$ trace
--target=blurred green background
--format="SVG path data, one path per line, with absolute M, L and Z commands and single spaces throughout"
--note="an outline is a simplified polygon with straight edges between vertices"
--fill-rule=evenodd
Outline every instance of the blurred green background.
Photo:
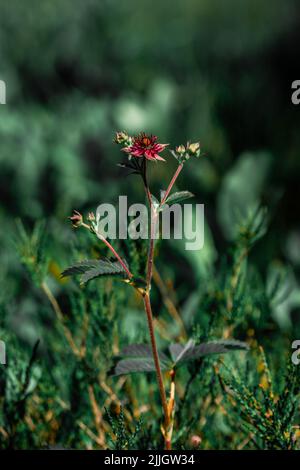
M 177 245 L 169 248 L 169 270 L 177 287 L 187 280 L 194 286 L 200 279 L 207 265 L 218 262 L 226 245 L 235 236 L 236 216 L 260 201 L 269 208 L 270 225 L 266 235 L 257 245 L 250 256 L 265 279 L 274 267 L 288 266 L 290 274 L 286 276 L 290 293 L 284 304 L 274 315 L 280 325 L 294 332 L 299 331 L 300 292 L 299 287 L 300 262 L 299 197 L 300 108 L 291 104 L 291 82 L 299 78 L 300 19 L 298 2 L 294 0 L 275 0 L 271 2 L 256 0 L 184 0 L 129 0 L 122 2 L 114 0 L 29 0 L 25 2 L 0 0 L 0 77 L 7 84 L 7 104 L 0 107 L 0 192 L 1 300 L 8 312 L 9 324 L 23 341 L 32 343 L 38 332 L 40 297 L 30 286 L 14 246 L 15 220 L 20 217 L 29 229 L 38 220 L 46 219 L 50 237 L 49 250 L 57 264 L 57 273 L 73 261 L 68 244 L 75 236 L 66 220 L 73 207 L 83 212 L 95 208 L 100 202 L 116 202 L 119 194 L 128 194 L 131 201 L 143 200 L 142 189 L 134 177 L 125 178 L 123 170 L 117 167 L 123 156 L 112 142 L 115 130 L 124 129 L 131 133 L 141 131 L 152 132 L 172 146 L 200 139 L 205 157 L 186 166 L 177 186 L 195 193 L 197 202 L 205 204 L 207 231 L 205 247 L 201 253 L 182 253 Z M 151 181 L 156 191 L 166 184 L 175 168 L 175 160 L 169 155 L 167 163 L 151 165 Z M 179 262 L 185 256 L 195 269 L 172 266 L 172 260 Z M 181 291 L 179 302 L 186 300 L 188 286 Z M 59 296 L 61 287 L 57 282 L 54 289 Z

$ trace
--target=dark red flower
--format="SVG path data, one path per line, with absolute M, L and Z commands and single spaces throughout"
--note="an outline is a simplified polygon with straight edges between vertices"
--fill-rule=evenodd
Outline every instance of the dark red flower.
M 157 160 L 166 161 L 158 154 L 163 151 L 168 144 L 163 144 L 157 143 L 157 136 L 152 136 L 154 135 L 149 136 L 145 133 L 141 133 L 136 137 L 134 137 L 131 145 L 123 148 L 122 150 L 127 153 L 135 157 L 144 157 L 149 160 L 153 160 L 155 161 Z

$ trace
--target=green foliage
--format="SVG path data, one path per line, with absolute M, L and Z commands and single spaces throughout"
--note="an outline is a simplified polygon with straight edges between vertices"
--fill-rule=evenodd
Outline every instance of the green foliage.
M 41 228 L 35 228 L 30 235 L 19 225 L 18 249 L 25 268 L 40 290 L 41 319 L 47 326 L 39 349 L 34 348 L 31 360 L 24 361 L 17 341 L 4 336 L 16 353 L 14 361 L 1 370 L 1 446 L 15 448 L 58 446 L 65 448 L 108 448 L 112 449 L 161 448 L 162 444 L 157 420 L 152 414 L 159 412 L 155 400 L 147 407 L 144 398 L 154 385 L 154 374 L 125 376 L 134 372 L 150 372 L 155 370 L 150 347 L 145 343 L 145 318 L 138 300 L 129 294 L 135 291 L 127 288 L 114 289 L 112 280 L 102 276 L 103 269 L 123 271 L 117 262 L 106 259 L 79 262 L 64 274 L 84 274 L 99 264 L 101 273 L 98 280 L 78 288 L 77 284 L 60 278 L 60 271 L 47 255 L 47 244 L 42 245 L 45 253 L 41 252 Z M 195 286 L 190 299 L 178 305 L 185 332 L 194 340 L 178 342 L 180 326 L 176 319 L 170 322 L 169 301 L 162 306 L 158 292 L 154 289 L 154 308 L 161 308 L 157 321 L 162 369 L 168 374 L 175 368 L 178 387 L 173 440 L 174 448 L 183 449 L 193 448 L 191 435 L 201 436 L 201 448 L 252 448 L 293 449 L 299 447 L 297 427 L 299 416 L 299 376 L 296 365 L 285 368 L 288 353 L 274 354 L 274 343 L 281 352 L 287 350 L 289 343 L 288 329 L 283 337 L 273 314 L 274 306 L 282 303 L 291 290 L 283 287 L 281 271 L 264 280 L 248 256 L 266 232 L 267 220 L 265 210 L 257 209 L 241 222 L 235 242 L 230 245 L 228 255 L 206 272 L 206 282 Z M 144 288 L 144 251 L 128 240 L 124 246 L 129 265 L 142 274 L 142 279 L 131 282 L 137 288 Z M 88 235 L 75 242 L 70 257 L 80 259 L 88 253 L 95 255 L 94 239 Z M 262 343 L 272 360 L 272 372 L 263 355 L 255 356 L 258 343 Z M 184 300 L 185 290 L 179 287 L 177 296 Z M 242 338 L 244 342 L 227 339 L 231 335 Z M 169 277 L 167 264 L 162 271 Z M 249 346 L 253 352 L 242 353 Z M 230 350 L 236 354 L 223 355 Z M 135 424 L 136 417 L 143 418 Z
M 45 223 L 39 222 L 35 225 L 31 235 L 27 233 L 22 222 L 18 219 L 16 226 L 15 244 L 20 256 L 20 260 L 27 270 L 29 275 L 37 285 L 40 285 L 44 278 L 47 270 L 48 265 L 47 250 L 45 245 L 46 241 L 46 236 Z
M 274 390 L 272 375 L 264 355 L 263 350 L 261 350 L 261 355 L 258 363 L 259 383 L 253 379 L 253 383 L 248 385 L 242 377 L 237 377 L 232 368 L 222 381 L 229 388 L 225 390 L 229 395 L 229 400 L 237 416 L 241 417 L 245 429 L 251 436 L 251 440 L 253 440 L 258 447 L 266 449 L 275 449 L 288 450 L 297 448 L 297 443 L 295 437 L 295 428 L 293 425 L 297 413 L 297 409 L 299 405 L 300 383 L 299 373 L 296 366 L 292 365 L 290 359 L 286 365 L 286 369 L 282 386 L 282 390 Z
M 13 358 L 9 363 L 7 368 L 1 368 L 0 383 L 0 387 L 2 398 L 2 412 L 0 418 L 0 423 L 6 434 L 4 440 L 2 435 L 0 441 L 2 445 L 8 448 L 25 448 L 29 441 L 31 446 L 39 437 L 34 435 L 24 421 L 28 406 L 28 402 L 34 391 L 37 386 L 41 373 L 41 369 L 36 363 L 39 341 L 34 345 L 29 361 L 22 357 Z
M 248 350 L 247 344 L 238 341 L 230 340 L 217 341 L 195 346 L 194 341 L 191 340 L 185 345 L 178 343 L 171 344 L 166 353 L 160 351 L 159 354 L 162 370 L 171 370 L 175 369 L 184 363 L 204 357 L 211 354 L 222 354 L 230 351 L 241 350 Z M 151 348 L 143 344 L 134 344 L 126 347 L 121 350 L 119 355 L 122 357 L 130 357 L 130 359 L 123 359 L 117 362 L 111 373 L 115 375 L 129 374 L 135 372 L 154 372 L 155 368 Z
M 123 267 L 119 261 L 112 261 L 108 259 L 106 260 L 88 260 L 82 261 L 66 269 L 62 273 L 62 277 L 72 276 L 76 275 L 81 274 L 81 283 L 84 284 L 92 279 L 97 278 L 101 276 L 118 275 L 124 276 L 126 273 Z
M 175 204 L 179 202 L 183 201 L 192 197 L 194 197 L 194 195 L 189 191 L 181 191 L 171 194 L 166 200 L 166 204 Z
M 141 419 L 136 423 L 133 431 L 131 431 L 126 424 L 124 413 L 122 407 L 118 416 L 112 416 L 108 409 L 106 411 L 109 421 L 111 425 L 112 433 L 114 438 L 109 438 L 110 448 L 114 450 L 135 450 L 136 448 L 138 438 L 140 438 L 139 434 L 141 434 L 142 423 Z

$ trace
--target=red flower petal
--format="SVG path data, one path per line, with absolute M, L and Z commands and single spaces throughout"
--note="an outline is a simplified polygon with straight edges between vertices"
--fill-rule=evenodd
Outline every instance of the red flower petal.
M 164 161 L 166 160 L 158 155 L 163 151 L 168 144 L 163 144 L 157 143 L 157 136 L 150 136 L 144 133 L 142 133 L 133 139 L 133 144 L 129 146 L 122 149 L 125 152 L 135 157 L 140 157 L 145 156 L 146 159 L 153 161 L 157 160 Z
M 154 155 L 156 160 L 162 161 L 166 161 L 166 160 L 157 154 Z
M 153 154 L 152 150 L 148 149 L 150 150 L 146 150 L 144 153 L 145 157 L 150 160 L 155 160 L 155 156 L 154 155 L 156 154 Z

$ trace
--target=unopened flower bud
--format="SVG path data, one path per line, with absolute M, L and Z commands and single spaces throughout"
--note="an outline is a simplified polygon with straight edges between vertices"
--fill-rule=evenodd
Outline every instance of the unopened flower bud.
M 73 213 L 74 214 L 70 217 L 68 218 L 71 220 L 73 228 L 77 228 L 81 226 L 83 222 L 83 218 L 81 214 L 78 211 L 74 210 Z
M 184 145 L 180 145 L 176 147 L 176 151 L 179 155 L 183 155 L 186 151 L 186 149 Z
M 201 437 L 197 435 L 193 435 L 192 437 L 191 435 L 190 441 L 191 445 L 196 448 L 198 448 L 200 445 L 202 441 Z
M 128 135 L 125 131 L 118 131 L 120 132 L 116 132 L 114 140 L 115 143 L 123 145 L 126 144 L 128 144 L 128 142 L 130 139 Z
M 192 143 L 187 146 L 188 153 L 193 156 L 194 156 L 198 157 L 200 154 L 200 142 L 194 142 L 196 143 Z
M 95 221 L 96 220 L 95 218 L 95 214 L 92 212 L 90 212 L 87 217 L 87 220 L 91 222 Z

